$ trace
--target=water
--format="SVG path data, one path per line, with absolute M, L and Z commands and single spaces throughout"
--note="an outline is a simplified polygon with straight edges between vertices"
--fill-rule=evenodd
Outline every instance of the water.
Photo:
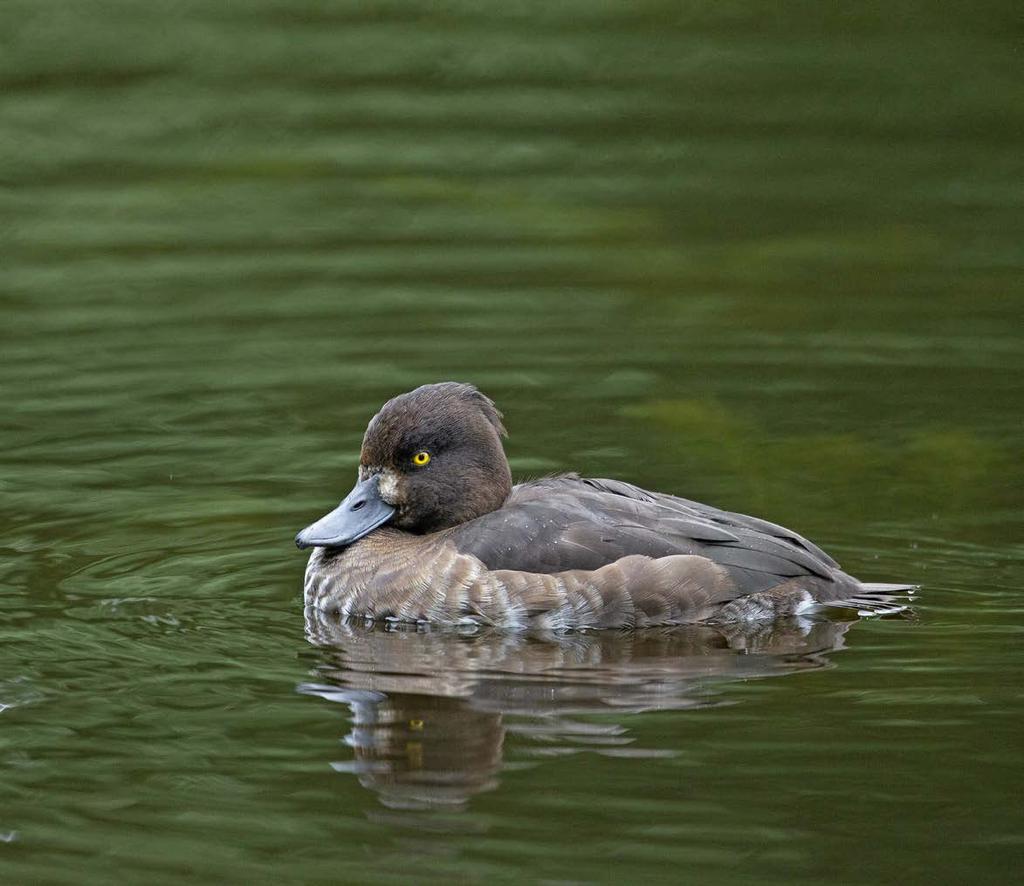
M 1024 491 L 1020 460 L 1024 373 L 1021 125 L 1024 119 L 1014 3 L 862 4 L 850 9 L 746 4 L 339 4 L 320 2 L 50 4 L 8 1 L 0 29 L 0 872 L 4 883 L 559 882 L 1004 882 L 1022 859 L 1021 771 Z M 913 617 L 720 633 L 701 627 L 663 634 L 539 639 L 352 631 L 303 619 L 296 532 L 350 487 L 362 427 L 383 399 L 422 381 L 472 379 L 504 408 L 516 476 L 567 469 L 624 479 L 777 520 L 811 536 L 862 578 L 922 583 Z

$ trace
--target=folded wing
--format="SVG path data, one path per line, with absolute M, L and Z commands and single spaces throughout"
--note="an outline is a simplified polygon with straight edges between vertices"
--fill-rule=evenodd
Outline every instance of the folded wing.
M 518 485 L 503 508 L 455 528 L 449 536 L 459 550 L 478 557 L 488 568 L 536 573 L 594 570 L 634 554 L 655 558 L 684 554 L 700 555 L 722 565 L 732 577 L 738 595 L 768 590 L 789 579 L 807 575 L 831 581 L 837 574 L 838 564 L 814 544 L 790 530 L 756 518 L 735 514 L 667 494 L 653 493 L 619 481 L 564 475 Z

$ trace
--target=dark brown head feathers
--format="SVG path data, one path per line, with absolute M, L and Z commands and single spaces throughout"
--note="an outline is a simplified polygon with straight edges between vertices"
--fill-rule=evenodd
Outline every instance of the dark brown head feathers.
M 492 401 L 472 385 L 453 381 L 422 386 L 388 401 L 366 427 L 360 459 L 362 470 L 386 470 L 394 479 L 393 503 L 399 508 L 394 524 L 413 532 L 427 532 L 456 525 L 501 507 L 511 490 L 511 476 L 500 438 L 506 435 L 501 415 Z M 419 466 L 411 460 L 420 452 L 429 453 L 429 464 Z
M 491 400 L 470 383 L 443 382 L 422 386 L 388 400 L 369 424 L 364 439 L 364 450 L 368 443 L 387 440 L 391 446 L 409 448 L 422 436 L 431 436 L 438 442 L 447 442 L 457 429 L 458 418 L 464 422 L 474 417 L 484 418 L 499 435 L 508 436 L 502 422 L 502 415 Z

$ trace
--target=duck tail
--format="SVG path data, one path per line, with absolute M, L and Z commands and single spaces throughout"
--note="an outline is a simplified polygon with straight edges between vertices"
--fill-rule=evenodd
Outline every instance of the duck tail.
M 861 582 L 853 594 L 840 599 L 824 601 L 820 601 L 818 605 L 826 607 L 856 610 L 858 616 L 880 616 L 901 613 L 908 611 L 913 602 L 915 593 L 919 589 L 918 585 L 887 583 L 865 583 Z

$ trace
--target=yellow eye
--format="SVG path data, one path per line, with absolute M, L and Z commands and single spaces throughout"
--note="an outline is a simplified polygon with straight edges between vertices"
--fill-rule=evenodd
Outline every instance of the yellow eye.
M 431 457 L 429 453 L 425 451 L 419 451 L 412 457 L 412 461 L 416 466 L 421 467 L 427 465 L 430 461 Z

